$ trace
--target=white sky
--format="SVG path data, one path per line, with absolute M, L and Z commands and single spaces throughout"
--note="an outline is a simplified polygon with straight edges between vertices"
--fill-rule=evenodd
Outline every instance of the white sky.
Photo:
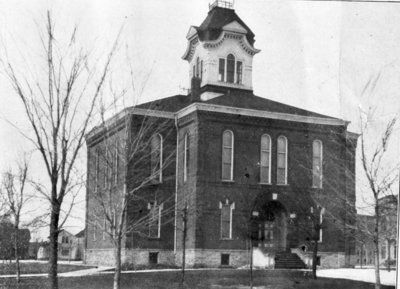
M 350 130 L 357 131 L 358 107 L 366 109 L 369 105 L 378 106 L 377 113 L 381 118 L 376 124 L 377 129 L 387 117 L 400 112 L 400 4 L 299 1 L 236 0 L 235 10 L 256 35 L 255 47 L 262 51 L 254 57 L 253 86 L 256 95 L 351 121 Z M 137 88 L 144 87 L 139 102 L 165 97 L 184 92 L 180 88 L 189 86 L 187 63 L 181 59 L 187 45 L 186 34 L 191 25 L 200 25 L 207 14 L 209 0 L 145 0 L 40 1 L 24 0 L 14 1 L 0 0 L 0 37 L 12 57 L 18 58 L 21 51 L 29 50 L 30 56 L 26 61 L 34 71 L 41 65 L 40 48 L 37 35 L 37 23 L 42 26 L 47 8 L 55 15 L 57 30 L 69 32 L 73 24 L 79 24 L 82 44 L 101 53 L 106 53 L 122 24 L 125 23 L 123 34 L 123 45 L 127 45 L 134 68 Z M 0 74 L 0 171 L 11 165 L 20 153 L 30 149 L 29 145 L 4 118 L 22 128 L 26 128 L 26 123 L 21 105 L 4 78 Z M 374 95 L 361 98 L 360 93 L 368 78 L 381 72 L 381 77 Z M 84 202 L 80 202 L 74 215 L 79 218 L 69 221 L 70 230 L 76 232 L 84 225 Z M 392 159 L 398 159 L 399 139 L 396 135 L 391 152 Z M 44 172 L 40 159 L 34 159 L 33 167 L 36 175 Z M 358 203 L 362 199 L 358 192 Z M 80 197 L 84 200 L 84 191 Z

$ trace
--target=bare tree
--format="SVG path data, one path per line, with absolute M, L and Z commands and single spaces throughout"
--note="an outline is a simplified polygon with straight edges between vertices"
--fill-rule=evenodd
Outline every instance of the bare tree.
M 20 227 L 22 212 L 24 208 L 26 203 L 29 199 L 29 196 L 26 191 L 27 186 L 28 182 L 28 162 L 25 157 L 22 162 L 18 164 L 18 170 L 15 175 L 11 169 L 4 173 L 2 187 L 2 198 L 7 207 L 10 216 L 13 220 L 14 230 L 13 234 L 14 240 L 14 249 L 16 264 L 16 278 L 18 284 L 20 281 L 20 266 L 19 259 L 20 251 L 19 253 L 20 241 L 19 239 L 20 235 Z
M 376 289 L 380 289 L 380 251 L 379 253 L 381 235 L 382 211 L 380 199 L 388 195 L 392 195 L 393 193 L 392 189 L 396 182 L 398 177 L 398 166 L 389 165 L 385 160 L 388 156 L 388 149 L 391 137 L 397 121 L 397 117 L 393 117 L 387 122 L 378 142 L 374 146 L 369 138 L 368 140 L 368 130 L 371 125 L 371 113 L 369 112 L 362 117 L 360 122 L 361 136 L 361 160 L 363 171 L 367 180 L 369 195 L 372 199 L 371 204 L 374 211 L 374 221 L 373 232 L 367 232 L 372 238 L 374 246 L 374 255 L 375 279 L 376 277 L 375 286 Z
M 84 137 L 94 112 L 95 103 L 100 95 L 109 71 L 111 61 L 115 52 L 118 41 L 118 37 L 100 69 L 98 65 L 90 63 L 90 53 L 82 49 L 77 43 L 77 27 L 74 27 L 68 38 L 69 42 L 63 45 L 62 37 L 56 34 L 54 20 L 50 12 L 47 12 L 44 33 L 39 35 L 45 57 L 43 74 L 31 75 L 22 68 L 18 69 L 16 64 L 12 62 L 6 54 L 1 60 L 4 70 L 17 97 L 21 100 L 32 134 L 19 130 L 34 146 L 40 154 L 43 161 L 49 184 L 43 185 L 42 193 L 49 202 L 50 210 L 50 228 L 49 288 L 58 289 L 57 267 L 58 237 L 60 229 L 60 213 L 67 194 L 72 191 L 71 182 L 79 153 L 84 144 Z

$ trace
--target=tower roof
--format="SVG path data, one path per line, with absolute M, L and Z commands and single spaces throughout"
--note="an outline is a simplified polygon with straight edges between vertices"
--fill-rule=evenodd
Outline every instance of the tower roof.
M 201 25 L 199 27 L 195 27 L 198 33 L 200 40 L 203 41 L 215 40 L 219 37 L 222 32 L 224 26 L 235 21 L 236 21 L 247 30 L 246 37 L 248 41 L 251 45 L 254 45 L 254 34 L 251 30 L 240 18 L 235 12 L 235 10 L 223 7 L 215 6 L 208 13 L 208 15 Z

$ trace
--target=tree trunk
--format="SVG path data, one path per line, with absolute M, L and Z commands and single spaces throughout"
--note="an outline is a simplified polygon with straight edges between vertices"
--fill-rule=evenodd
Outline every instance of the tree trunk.
M 375 284 L 375 289 L 380 289 L 380 273 L 379 254 L 379 223 L 380 219 L 379 209 L 378 205 L 377 205 L 375 207 L 375 219 L 374 238 L 374 245 L 375 269 L 375 279 L 376 277 Z M 375 199 L 376 205 L 378 203 L 377 199 L 376 201 Z
M 58 228 L 60 208 L 56 202 L 56 200 L 53 200 L 51 211 L 50 230 L 49 258 L 49 275 L 48 273 L 49 281 L 49 288 L 54 289 L 58 289 L 58 280 L 57 271 L 58 263 L 57 265 L 58 259 L 58 238 L 59 232 Z
M 391 262 L 390 255 L 390 240 L 387 240 L 388 250 L 388 256 L 387 260 L 388 268 L 387 267 L 388 271 L 389 273 L 391 269 L 390 266 L 390 260 Z
M 314 239 L 313 253 L 313 257 L 312 270 L 313 279 L 317 279 L 317 273 L 316 275 L 317 265 L 317 261 L 318 245 L 318 240 Z
M 118 236 L 116 241 L 116 245 L 114 253 L 115 263 L 115 268 L 113 280 L 113 289 L 118 289 L 120 288 L 121 270 L 121 236 Z
M 20 271 L 19 254 L 19 249 L 18 251 L 19 245 L 19 234 L 18 225 L 16 225 L 14 229 L 15 229 L 14 236 L 15 257 L 16 263 L 16 279 L 17 283 L 20 283 Z M 16 223 L 18 222 L 17 220 Z

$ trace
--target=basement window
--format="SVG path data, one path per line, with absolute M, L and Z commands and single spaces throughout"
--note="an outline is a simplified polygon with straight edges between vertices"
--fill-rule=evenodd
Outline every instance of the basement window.
M 152 265 L 158 264 L 158 252 L 149 252 L 149 264 Z
M 230 254 L 221 254 L 221 266 L 229 266 Z

